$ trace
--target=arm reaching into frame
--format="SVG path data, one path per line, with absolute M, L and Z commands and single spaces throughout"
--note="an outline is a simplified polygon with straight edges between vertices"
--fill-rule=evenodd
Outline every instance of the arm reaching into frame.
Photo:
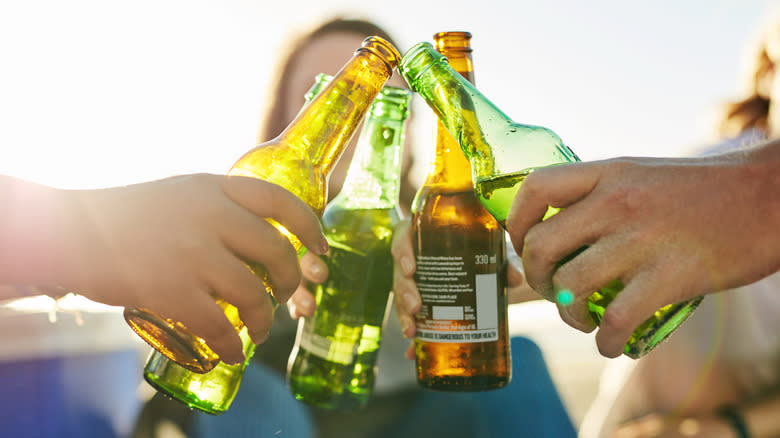
M 617 357 L 634 329 L 654 312 L 665 305 L 754 282 L 777 271 L 780 266 L 780 140 L 753 148 L 705 158 L 626 158 L 551 166 L 532 173 L 517 193 L 507 219 L 507 228 L 516 251 L 521 255 L 528 284 L 552 302 L 557 291 L 568 288 L 574 295 L 573 304 L 559 308 L 562 318 L 570 325 L 585 332 L 595 327 L 587 313 L 586 297 L 615 279 L 620 279 L 626 287 L 607 308 L 596 337 L 599 349 L 604 356 Z M 558 214 L 541 221 L 548 206 L 563 208 Z M 588 247 L 559 267 L 557 263 L 582 247 Z

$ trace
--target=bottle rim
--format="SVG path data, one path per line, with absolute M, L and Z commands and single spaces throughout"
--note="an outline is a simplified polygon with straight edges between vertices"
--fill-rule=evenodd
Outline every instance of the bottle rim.
M 389 85 L 385 84 L 380 90 L 379 94 L 377 95 L 376 99 L 392 100 L 399 103 L 408 104 L 413 92 L 408 88 Z M 318 85 L 327 86 L 332 80 L 334 76 L 326 73 L 321 72 L 315 75 L 315 80 L 313 85 L 306 95 L 307 99 L 311 97 L 310 95 L 314 92 Z
M 409 104 L 412 95 L 412 91 L 406 88 L 393 86 L 389 85 L 385 85 L 372 103 L 370 107 L 369 111 L 376 116 L 380 116 L 381 114 L 385 114 L 388 108 L 387 105 L 394 109 L 389 114 L 396 114 L 395 118 L 402 120 L 408 119 L 409 111 Z
M 393 70 L 398 64 L 401 58 L 401 55 L 394 45 L 385 39 L 378 36 L 369 36 L 363 40 L 361 47 L 358 48 L 355 53 L 362 52 L 368 52 L 373 54 L 380 58 L 385 64 L 391 76 Z
M 438 32 L 433 35 L 434 43 L 435 48 L 440 52 L 449 51 L 460 51 L 469 53 L 473 51 L 470 45 L 470 41 L 472 37 L 471 33 L 467 31 L 441 31 L 443 32 Z
M 448 59 L 443 55 L 434 49 L 432 44 L 428 42 L 420 42 L 411 47 L 402 57 L 398 67 L 399 71 L 410 86 L 414 89 L 413 83 L 433 66 L 439 63 L 448 63 Z
M 393 98 L 406 100 L 408 101 L 412 94 L 411 90 L 407 88 L 394 86 L 390 85 L 384 85 L 377 97 L 378 98 L 382 97 L 387 98 Z
M 468 39 L 472 38 L 472 34 L 468 31 L 442 31 L 436 32 L 433 36 L 434 40 L 442 38 L 448 36 L 455 36 L 463 38 Z

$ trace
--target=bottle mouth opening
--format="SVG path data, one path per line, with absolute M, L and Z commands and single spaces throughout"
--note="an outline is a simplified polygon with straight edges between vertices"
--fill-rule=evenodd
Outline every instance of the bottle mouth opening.
M 449 36 L 460 38 L 468 39 L 472 39 L 472 34 L 467 31 L 442 31 L 434 34 L 433 38 L 436 39 L 443 38 Z
M 374 115 L 391 114 L 396 114 L 398 119 L 404 119 L 408 118 L 409 102 L 413 93 L 409 89 L 395 86 L 385 85 L 381 90 L 372 104 L 370 110 Z
M 379 98 L 396 100 L 401 101 L 408 101 L 412 94 L 411 90 L 406 88 L 389 85 L 385 85 L 381 90 L 378 96 Z
M 398 67 L 399 71 L 407 82 L 414 88 L 412 84 L 422 75 L 434 65 L 440 62 L 448 62 L 447 58 L 435 50 L 431 44 L 427 42 L 420 42 L 411 47 L 402 57 Z
M 330 82 L 333 78 L 333 76 L 329 74 L 325 73 L 318 73 L 315 77 L 315 82 Z
M 457 51 L 472 52 L 473 50 L 470 45 L 470 41 L 472 37 L 471 33 L 466 31 L 448 31 L 444 32 L 439 32 L 433 35 L 435 48 L 440 52 L 447 51 Z
M 379 57 L 385 63 L 391 75 L 394 68 L 397 67 L 401 56 L 397 49 L 388 41 L 378 36 L 370 36 L 364 40 L 360 48 L 357 49 L 356 52 L 369 52 Z

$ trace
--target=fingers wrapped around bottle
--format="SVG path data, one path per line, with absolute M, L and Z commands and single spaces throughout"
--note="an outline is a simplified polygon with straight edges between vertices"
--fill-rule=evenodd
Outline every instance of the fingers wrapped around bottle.
M 286 302 L 297 288 L 302 278 L 297 249 L 274 222 L 282 226 L 284 231 L 293 235 L 307 248 L 317 254 L 327 252 L 327 242 L 323 236 L 319 219 L 309 206 L 284 188 L 267 182 L 251 178 L 233 176 L 225 179 L 222 184 L 223 192 L 235 202 L 233 210 L 222 215 L 220 237 L 234 255 L 232 261 L 229 254 L 221 255 L 222 260 L 215 260 L 214 265 L 222 268 L 212 272 L 207 280 L 215 295 L 236 307 L 241 320 L 248 329 L 249 335 L 254 343 L 262 343 L 267 338 L 273 318 L 273 300 L 279 303 Z M 217 347 L 207 340 L 208 345 L 216 351 Z
M 606 164 L 592 163 L 554 166 L 532 172 L 518 192 L 507 220 L 507 227 L 514 246 L 521 256 L 528 284 L 545 298 L 557 304 L 562 319 L 572 327 L 587 332 L 597 327 L 589 307 L 589 296 L 620 281 L 622 287 L 602 315 L 596 340 L 601 353 L 609 358 L 618 356 L 634 330 L 660 308 L 683 298 L 671 296 L 671 291 L 685 291 L 683 276 L 673 274 L 681 266 L 647 255 L 645 249 L 653 235 L 634 225 L 637 196 L 621 188 L 599 188 L 597 184 L 605 165 L 622 167 L 629 165 L 615 160 Z M 558 213 L 542 219 L 550 206 L 561 209 Z
M 324 283 L 328 276 L 328 268 L 326 263 L 322 260 L 321 256 L 317 256 L 311 253 L 306 253 L 300 261 L 303 278 L 287 304 L 290 315 L 293 319 L 297 319 L 301 317 L 312 316 L 316 309 L 315 297 L 313 291 L 315 285 Z
M 404 337 L 411 339 L 414 338 L 416 332 L 415 315 L 420 311 L 422 304 L 420 295 L 413 277 L 416 267 L 415 259 L 412 245 L 411 224 L 410 219 L 406 218 L 397 225 L 393 237 L 391 249 L 394 261 L 393 282 L 393 292 L 394 302 Z M 405 355 L 409 359 L 415 359 L 414 342 L 412 342 Z

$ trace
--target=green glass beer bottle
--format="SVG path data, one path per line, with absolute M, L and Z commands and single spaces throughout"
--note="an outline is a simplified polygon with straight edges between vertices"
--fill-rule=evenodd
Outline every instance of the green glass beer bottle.
M 398 69 L 412 89 L 422 96 L 454 138 L 458 140 L 463 153 L 471 163 L 475 191 L 483 205 L 503 225 L 516 192 L 528 174 L 541 167 L 563 163 L 579 161 L 578 157 L 567 147 L 555 133 L 544 127 L 515 123 L 448 64 L 447 58 L 440 54 L 427 42 L 415 44 L 403 56 Z M 624 354 L 633 358 L 641 357 L 661 342 L 693 312 L 703 298 L 698 298 L 665 306 L 636 329 L 624 348 Z M 594 320 L 598 325 L 606 307 L 622 289 L 622 284 L 617 280 L 589 297 L 589 309 Z M 547 217 L 558 211 L 550 207 Z
M 507 316 L 506 250 L 504 230 L 481 204 L 474 193 L 470 164 L 461 152 L 457 142 L 441 123 L 437 120 L 435 155 L 424 183 L 418 190 L 412 205 L 412 239 L 417 268 L 413 276 L 422 300 L 421 310 L 415 316 L 416 331 L 415 344 L 417 379 L 420 385 L 427 388 L 446 391 L 480 391 L 500 388 L 508 384 L 511 378 L 511 360 Z M 467 81 L 474 81 L 471 41 L 471 34 L 467 32 L 439 32 L 433 36 L 436 49 L 450 59 L 454 72 Z
M 401 161 L 410 90 L 386 85 L 374 101 L 369 111 L 342 189 L 326 208 L 322 218 L 323 229 L 330 245 L 330 254 L 321 257 L 328 267 L 328 278 L 323 284 L 311 285 L 316 301 L 315 314 L 300 320 L 295 344 L 290 356 L 287 377 L 291 391 L 297 399 L 321 408 L 345 411 L 357 409 L 365 405 L 374 387 L 377 356 L 393 283 L 393 264 L 391 244 L 394 229 L 401 217 L 399 202 Z
M 400 57 L 394 46 L 379 37 L 369 37 L 323 90 L 307 105 L 302 109 L 290 125 L 276 138 L 249 151 L 234 164 L 228 174 L 256 177 L 281 185 L 308 203 L 317 214 L 322 214 L 327 198 L 327 179 L 372 102 L 390 76 Z M 144 372 L 145 379 L 157 389 L 192 407 L 214 414 L 224 412 L 229 406 L 240 384 L 244 369 L 255 349 L 235 307 L 223 301 L 218 301 L 238 332 L 244 346 L 246 362 L 235 366 L 222 363 L 204 341 L 187 331 L 181 324 L 161 317 L 143 309 L 126 309 L 125 317 L 134 329 L 157 350 L 150 358 Z M 272 222 L 289 240 L 302 253 L 302 243 L 278 223 Z M 271 291 L 262 266 L 248 262 L 248 266 L 266 283 L 266 288 Z

